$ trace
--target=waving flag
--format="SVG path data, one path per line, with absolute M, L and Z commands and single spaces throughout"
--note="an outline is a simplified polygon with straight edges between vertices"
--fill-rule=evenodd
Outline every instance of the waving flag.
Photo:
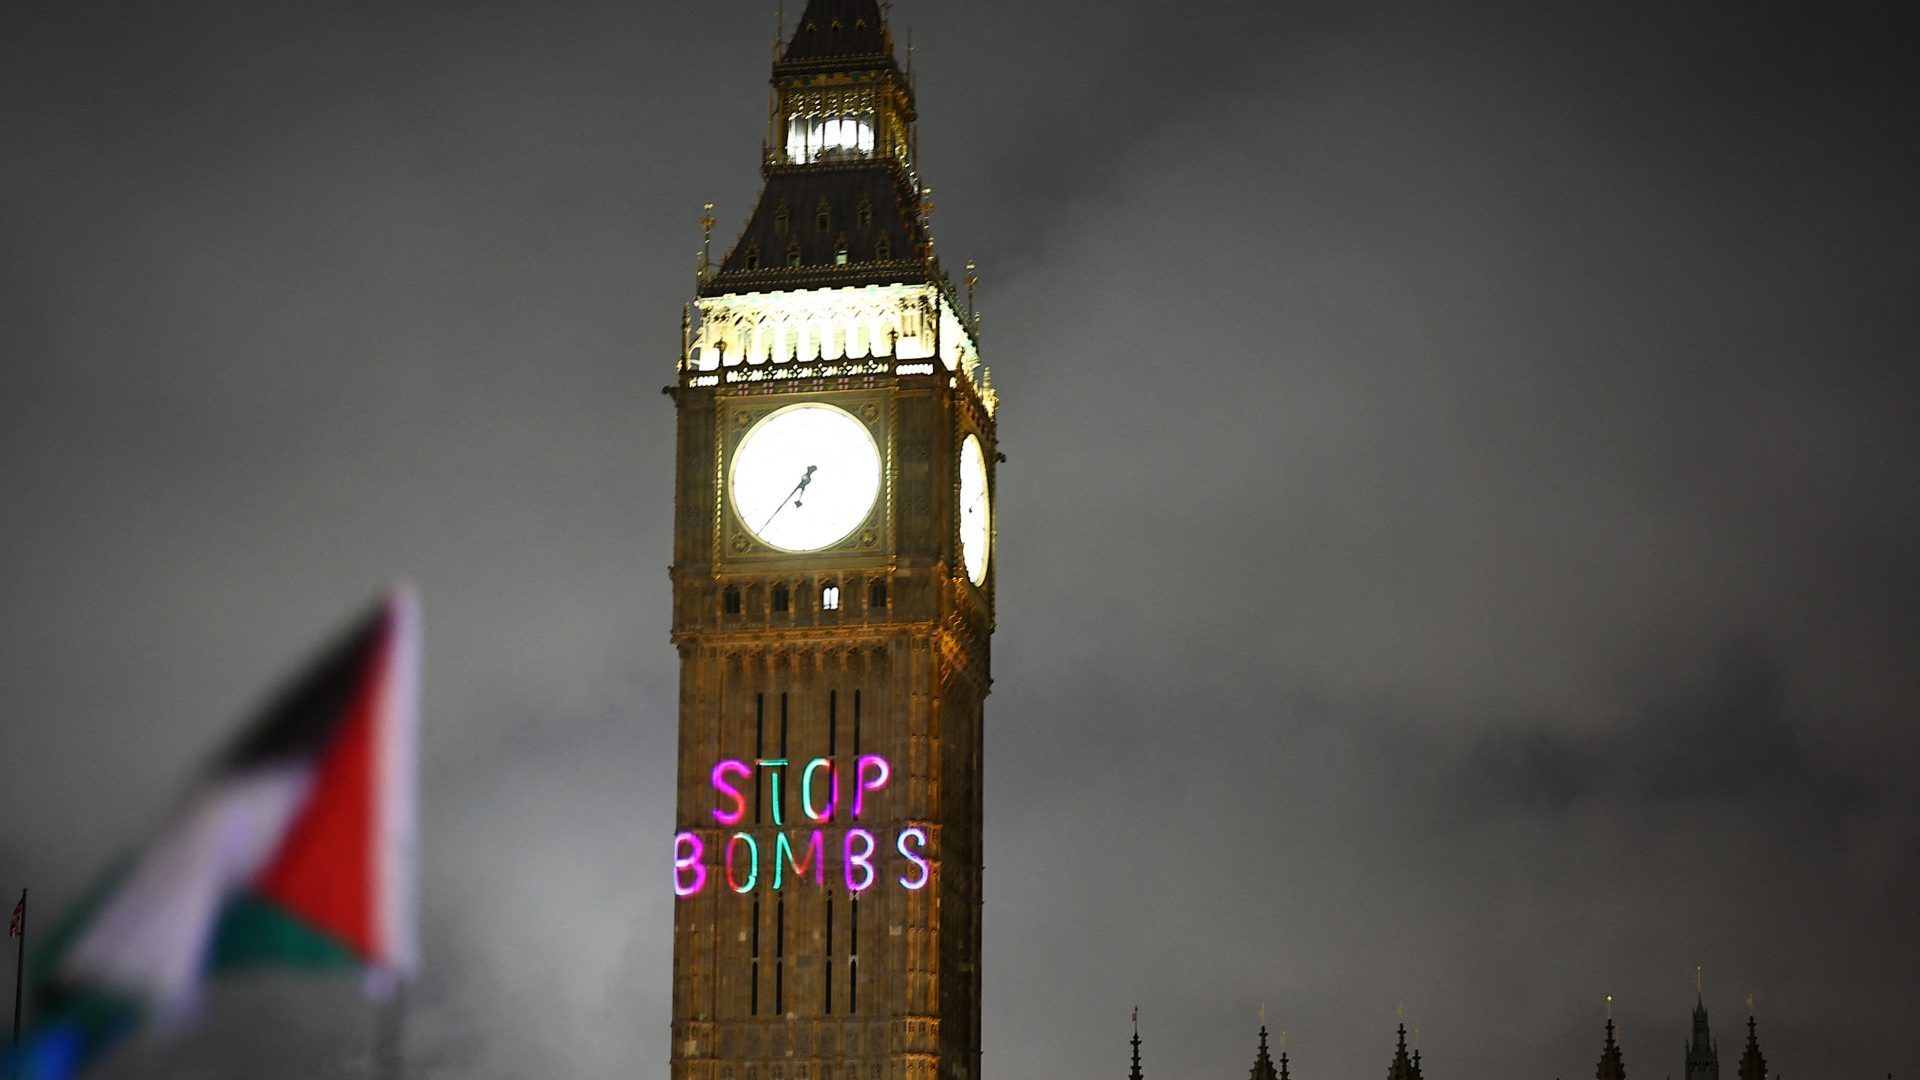
M 362 970 L 382 985 L 411 974 L 416 966 L 413 902 L 419 631 L 418 606 L 410 590 L 396 590 L 279 697 L 216 763 L 146 846 L 110 872 L 59 931 L 33 972 L 34 1023 L 19 1049 L 22 1080 L 62 1080 L 143 1020 L 178 1021 L 191 1011 L 209 972 L 261 965 Z

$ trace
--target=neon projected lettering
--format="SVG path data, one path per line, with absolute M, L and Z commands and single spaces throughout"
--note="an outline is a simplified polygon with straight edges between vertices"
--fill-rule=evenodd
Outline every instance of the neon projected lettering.
M 782 810 L 784 802 L 781 796 L 781 786 L 782 770 L 789 764 L 785 759 L 759 760 L 759 766 L 769 771 L 771 789 L 773 821 L 776 827 L 784 825 Z
M 735 806 L 730 812 L 717 806 L 712 812 L 715 820 L 725 826 L 735 826 L 744 819 L 746 811 L 746 801 L 739 790 L 727 783 L 726 777 L 730 774 L 736 774 L 744 780 L 752 776 L 752 769 L 742 761 L 728 759 L 719 762 L 712 771 L 711 780 L 713 786 L 723 799 L 730 800 Z
M 914 840 L 921 849 L 925 849 L 929 843 L 926 832 L 918 826 L 904 829 L 898 835 L 896 847 L 901 856 L 918 868 L 919 873 L 916 880 L 910 880 L 904 876 L 899 879 L 899 883 L 910 891 L 918 891 L 928 885 L 931 875 L 930 863 L 924 858 L 908 850 L 908 840 Z
M 856 895 L 874 888 L 884 873 L 912 893 L 931 885 L 934 855 L 928 829 L 923 825 L 904 825 L 886 850 L 872 831 L 866 827 L 789 829 L 782 810 L 782 777 L 797 763 L 782 759 L 743 760 L 723 759 L 710 772 L 715 798 L 713 820 L 733 829 L 722 847 L 717 837 L 706 839 L 692 831 L 678 833 L 674 841 L 674 892 L 678 898 L 701 894 L 710 877 L 723 877 L 730 892 L 750 894 L 760 886 L 763 853 L 771 859 L 770 887 L 776 891 L 810 879 L 816 887 L 825 888 L 830 877 Z M 840 763 L 829 757 L 809 759 L 798 777 L 803 822 L 831 826 L 839 817 L 841 802 Z M 868 754 L 854 760 L 853 822 L 881 812 L 868 806 L 867 797 L 887 788 L 893 771 L 886 757 Z M 773 797 L 773 829 L 739 828 L 747 819 L 748 801 L 743 793 L 763 770 Z M 829 855 L 839 860 L 839 867 L 829 866 Z
M 675 894 L 682 897 L 693 895 L 701 891 L 706 881 L 707 871 L 702 861 L 704 845 L 698 836 L 688 831 L 675 836 Z M 691 883 L 686 881 L 684 875 L 690 869 L 694 874 Z
M 871 860 L 876 845 L 871 832 L 856 828 L 848 831 L 845 838 L 845 870 L 846 886 L 850 892 L 857 894 L 871 887 L 874 881 L 875 873 Z M 855 869 L 860 870 L 861 876 L 859 883 L 855 883 Z M 856 854 L 856 841 L 862 850 Z
M 865 792 L 877 791 L 885 786 L 890 777 L 890 767 L 885 759 L 876 755 L 865 755 L 859 758 L 856 773 L 856 788 L 852 813 L 856 821 L 862 817 Z M 867 781 L 870 766 L 876 771 L 876 777 L 871 784 Z
M 802 809 L 807 818 L 817 822 L 831 821 L 837 808 L 839 800 L 839 785 L 838 772 L 828 758 L 817 758 L 808 763 L 802 775 Z M 813 799 L 814 776 L 817 771 L 824 768 L 829 775 L 829 789 L 828 800 L 823 810 L 816 812 Z
M 773 889 L 778 890 L 782 888 L 784 871 L 790 864 L 796 876 L 803 879 L 807 876 L 808 866 L 812 865 L 815 884 L 824 886 L 825 859 L 823 833 L 816 829 L 811 832 L 810 837 L 804 848 L 805 858 L 796 860 L 788 834 L 784 832 L 777 835 Z
M 754 837 L 745 832 L 738 832 L 728 839 L 724 856 L 724 867 L 729 887 L 735 892 L 743 894 L 751 892 L 757 884 L 759 873 L 759 846 Z M 745 841 L 751 853 L 748 869 L 749 873 L 745 886 L 737 883 L 735 871 L 735 850 L 739 841 Z

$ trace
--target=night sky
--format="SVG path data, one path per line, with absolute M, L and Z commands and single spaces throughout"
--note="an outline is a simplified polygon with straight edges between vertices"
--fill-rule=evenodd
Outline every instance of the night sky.
M 1904 5 L 1343 0 L 1083 5 L 901 0 L 894 24 L 914 27 L 924 165 L 942 257 L 980 262 L 985 355 L 1002 396 L 995 691 L 988 703 L 985 1077 L 1119 1080 L 1138 1004 L 1149 1080 L 1232 1080 L 1250 1066 L 1262 1003 L 1301 1080 L 1359 1080 L 1385 1071 L 1400 1001 L 1434 1080 L 1543 1080 L 1591 1076 L 1613 993 L 1631 1076 L 1678 1074 L 1698 963 L 1729 1078 L 1753 992 L 1770 1066 L 1790 1078 L 1911 1076 L 1920 877 L 1920 46 Z M 661 1077 L 667 1064 L 676 656 L 668 641 L 673 369 L 706 199 L 730 243 L 756 196 L 773 12 L 763 3 L 101 3 L 13 0 L 0 13 L 0 888 L 33 885 L 42 930 L 114 855 L 140 839 L 249 708 L 395 575 L 418 582 L 426 607 L 423 917 L 427 956 L 408 1035 L 415 1077 Z M 366 1076 L 374 1013 L 349 982 L 256 978 L 219 988 L 199 1030 L 121 1054 L 106 1079 Z

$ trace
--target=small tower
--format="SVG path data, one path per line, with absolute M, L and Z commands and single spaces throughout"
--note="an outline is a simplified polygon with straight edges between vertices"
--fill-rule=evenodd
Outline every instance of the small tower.
M 1418 1065 L 1409 1053 L 1407 1041 L 1407 1028 L 1402 1022 L 1398 1027 L 1398 1040 L 1396 1052 L 1389 1068 L 1388 1080 L 1419 1080 Z
M 1625 1071 L 1621 1049 L 1617 1041 L 1615 1025 L 1611 1015 L 1611 998 L 1609 998 L 1609 1014 L 1606 1025 L 1606 1038 L 1596 1071 L 1596 1080 L 1625 1080 Z
M 1748 1024 L 1748 1039 L 1740 1062 L 1738 1075 L 1741 1080 L 1767 1080 L 1766 1061 L 1757 1042 L 1756 1020 L 1752 1012 L 1752 1000 L 1750 996 L 1748 1001 L 1750 1013 Z
M 1692 1036 L 1686 1049 L 1685 1064 L 1685 1080 L 1719 1080 L 1719 1066 L 1716 1046 L 1711 1036 L 1707 1009 L 1704 1004 L 1700 973 L 1696 968 L 1696 1005 L 1692 1019 Z
M 1268 1029 L 1263 1023 L 1259 1031 L 1259 1043 L 1256 1058 L 1250 1071 L 1250 1080 L 1279 1080 L 1284 1074 L 1276 1070 L 1275 1065 L 1270 1055 L 1268 1039 Z

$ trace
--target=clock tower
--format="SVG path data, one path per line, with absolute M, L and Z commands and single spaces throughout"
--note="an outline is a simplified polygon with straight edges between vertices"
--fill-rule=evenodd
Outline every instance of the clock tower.
M 977 1080 L 980 1066 L 983 715 L 994 607 L 995 394 L 978 352 L 978 322 L 934 255 L 929 193 L 919 180 L 913 81 L 898 66 L 885 16 L 876 0 L 811 0 L 773 65 L 761 196 L 741 236 L 716 264 L 706 265 L 685 319 L 675 386 L 677 436 L 672 631 L 680 662 L 671 1080 Z

